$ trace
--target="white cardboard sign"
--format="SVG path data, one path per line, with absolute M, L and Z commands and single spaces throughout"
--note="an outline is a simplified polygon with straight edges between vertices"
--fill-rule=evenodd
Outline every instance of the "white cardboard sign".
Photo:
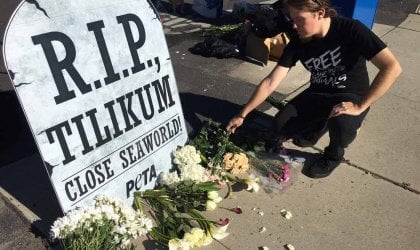
M 104 194 L 132 201 L 134 191 L 153 188 L 158 174 L 171 168 L 171 153 L 176 147 L 185 143 L 188 138 L 171 61 L 159 16 L 148 0 L 128 0 L 124 1 L 110 0 L 39 0 L 22 2 L 13 15 L 6 29 L 3 49 L 6 66 L 34 136 L 59 201 L 64 211 L 90 203 L 97 194 Z

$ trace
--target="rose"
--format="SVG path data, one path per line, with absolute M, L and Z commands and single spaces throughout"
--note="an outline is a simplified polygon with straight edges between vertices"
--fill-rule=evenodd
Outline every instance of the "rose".
M 223 158 L 223 162 L 224 166 L 225 169 L 233 174 L 237 174 L 246 173 L 249 169 L 249 161 L 247 157 L 244 153 L 226 153 Z

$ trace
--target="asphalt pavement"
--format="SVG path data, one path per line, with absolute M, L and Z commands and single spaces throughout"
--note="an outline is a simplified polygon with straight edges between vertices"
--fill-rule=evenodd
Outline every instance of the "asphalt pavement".
M 222 241 L 223 245 L 216 242 L 204 249 L 258 249 L 264 245 L 272 249 L 283 249 L 285 244 L 292 244 L 298 249 L 417 249 L 420 244 L 419 206 L 420 174 L 418 167 L 420 147 L 418 142 L 420 138 L 420 92 L 418 88 L 420 52 L 420 15 L 415 14 L 419 1 L 383 1 L 379 4 L 373 31 L 383 39 L 401 62 L 403 72 L 388 93 L 379 101 L 373 105 L 358 137 L 346 152 L 346 160 L 329 178 L 313 180 L 300 173 L 299 167 L 294 171 L 295 177 L 287 190 L 272 193 L 261 190 L 257 195 L 243 191 L 234 193 L 233 198 L 223 201 L 225 207 L 240 205 L 245 213 L 240 215 L 229 214 L 232 223 L 229 229 L 231 235 Z M 202 121 L 209 118 L 224 123 L 248 100 L 257 83 L 274 67 L 275 61 L 263 66 L 241 59 L 232 58 L 228 59 L 207 58 L 191 54 L 188 50 L 196 43 L 204 40 L 199 30 L 213 24 L 221 24 L 232 21 L 226 12 L 226 19 L 210 20 L 199 17 L 187 8 L 183 16 L 168 12 L 165 3 L 161 11 L 161 19 L 165 31 L 188 129 L 191 135 L 201 127 Z M 19 138 L 11 147 L 15 153 L 0 165 L 0 249 L 36 249 L 53 248 L 46 243 L 45 234 L 50 224 L 60 213 L 59 209 L 44 169 L 28 133 L 22 132 Z M 277 89 L 275 96 L 280 99 L 292 97 L 307 86 L 308 76 L 300 66 L 290 72 L 284 84 Z M 8 19 L 18 1 L 3 0 L 0 9 L 0 27 L 1 37 Z M 314 148 L 305 149 L 297 148 L 290 143 L 285 145 L 295 154 L 310 158 L 312 154 L 321 151 L 328 141 L 327 135 Z M 0 84 L 3 92 L 9 83 L 3 65 L 1 65 Z M 292 211 L 292 220 L 286 220 L 279 215 L 282 208 Z M 258 108 L 268 114 L 274 114 L 276 110 L 267 104 Z M 224 10 L 230 9 L 233 1 L 224 1 Z M 372 78 L 376 71 L 373 66 L 369 66 L 369 73 Z M 27 183 L 26 188 L 18 187 L 17 183 Z M 262 234 L 258 232 L 262 226 L 268 230 Z M 214 216 L 227 216 L 222 210 Z M 22 131 L 27 131 L 21 117 Z M 141 250 L 145 246 L 139 241 L 138 246 Z

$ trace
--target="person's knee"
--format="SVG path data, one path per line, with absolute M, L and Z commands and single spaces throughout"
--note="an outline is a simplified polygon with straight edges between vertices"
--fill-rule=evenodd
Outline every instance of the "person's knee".
M 352 121 L 352 120 L 347 117 L 341 116 L 331 118 L 328 124 L 330 138 L 331 144 L 332 144 L 345 148 L 355 139 L 357 134 L 357 130 L 360 126 L 360 123 Z
M 284 126 L 292 119 L 296 117 L 297 117 L 297 113 L 296 108 L 292 105 L 288 104 L 280 111 L 275 115 L 274 120 L 274 131 L 276 131 L 278 133 L 283 130 Z

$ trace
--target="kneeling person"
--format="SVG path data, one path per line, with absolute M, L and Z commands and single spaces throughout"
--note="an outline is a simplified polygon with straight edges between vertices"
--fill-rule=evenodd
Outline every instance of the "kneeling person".
M 344 155 L 344 149 L 355 139 L 357 132 L 371 105 L 381 97 L 390 87 L 401 72 L 400 64 L 384 43 L 370 30 L 358 21 L 338 16 L 335 10 L 331 8 L 328 0 L 287 0 L 292 25 L 297 34 L 298 38 L 292 39 L 286 47 L 277 65 L 267 77 L 262 80 L 241 112 L 230 120 L 226 129 L 233 132 L 240 126 L 247 115 L 259 105 L 275 90 L 286 75 L 290 68 L 300 61 L 311 74 L 310 87 L 293 99 L 275 116 L 274 129 L 275 135 L 279 140 L 290 139 L 298 146 L 313 146 L 323 134 L 328 130 L 330 139 L 329 145 L 325 148 L 323 156 L 310 167 L 309 176 L 315 178 L 327 177 L 340 163 Z M 370 61 L 380 70 L 370 85 L 366 64 L 366 60 Z

